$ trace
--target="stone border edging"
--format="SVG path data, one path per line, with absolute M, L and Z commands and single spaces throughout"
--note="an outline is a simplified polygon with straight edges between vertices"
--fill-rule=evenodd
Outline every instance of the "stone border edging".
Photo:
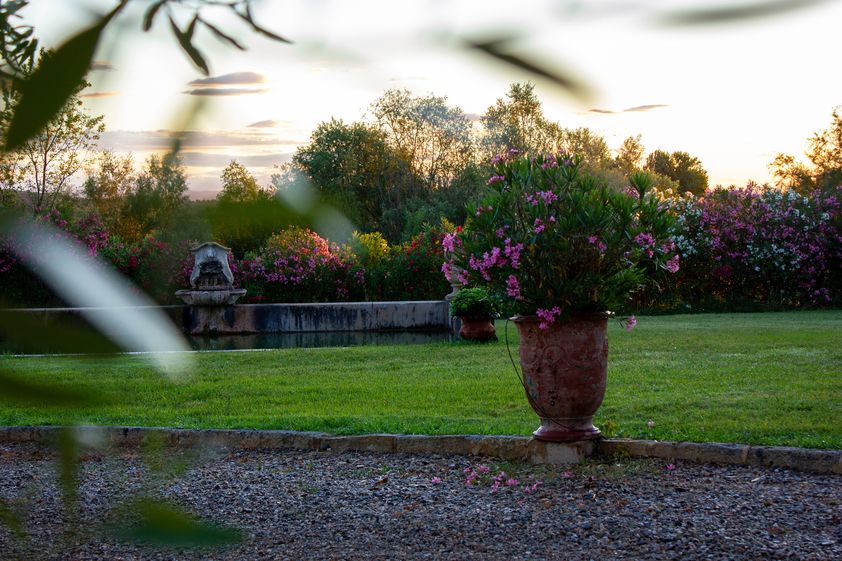
M 444 436 L 381 434 L 338 436 L 326 433 L 282 430 L 185 429 L 131 427 L 76 427 L 83 432 L 84 441 L 98 446 L 138 447 L 148 435 L 158 435 L 167 446 L 182 447 L 205 445 L 245 449 L 284 449 L 381 452 L 388 453 L 443 454 L 492 457 L 541 464 L 559 465 L 577 463 L 589 456 L 621 456 L 633 458 L 659 458 L 667 460 L 681 459 L 694 462 L 789 468 L 814 473 L 842 475 L 842 451 L 719 443 L 703 443 L 613 439 L 568 443 L 553 443 L 538 441 L 525 436 L 448 435 Z M 26 442 L 43 443 L 53 441 L 65 427 L 44 426 L 40 427 L 0 427 L 0 443 Z

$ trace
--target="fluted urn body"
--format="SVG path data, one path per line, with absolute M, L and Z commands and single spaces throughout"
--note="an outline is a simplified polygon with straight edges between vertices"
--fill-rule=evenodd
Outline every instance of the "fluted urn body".
M 541 425 L 533 434 L 536 439 L 549 441 L 566 442 L 598 438 L 601 432 L 592 424 L 592 418 L 602 403 L 606 391 L 608 350 L 607 329 L 608 313 L 577 314 L 565 321 L 557 321 L 544 329 L 539 328 L 540 320 L 533 316 L 518 316 L 513 318 L 520 335 L 519 353 L 527 399 L 541 420 Z

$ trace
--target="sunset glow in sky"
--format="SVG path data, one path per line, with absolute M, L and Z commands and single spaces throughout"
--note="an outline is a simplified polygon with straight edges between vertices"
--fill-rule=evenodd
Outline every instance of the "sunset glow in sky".
M 151 152 L 167 148 L 170 130 L 192 130 L 184 152 L 192 191 L 218 191 L 219 174 L 232 158 L 242 162 L 266 184 L 273 165 L 284 163 L 320 122 L 335 117 L 350 121 L 364 119 L 369 104 L 389 88 L 406 88 L 419 95 L 443 95 L 467 113 L 479 116 L 516 81 L 534 81 L 546 115 L 566 127 L 586 126 L 602 134 L 614 149 L 629 135 L 640 134 L 647 149 L 684 150 L 700 158 L 715 185 L 769 180 L 767 165 L 778 151 L 802 155 L 808 136 L 829 124 L 832 107 L 842 104 L 842 74 L 838 69 L 842 1 L 806 2 L 810 7 L 760 19 L 710 26 L 666 26 L 662 22 L 664 15 L 681 8 L 712 4 L 698 1 L 539 1 L 531 2 L 415 0 L 392 2 L 376 0 L 270 0 L 255 4 L 255 16 L 260 23 L 295 42 L 290 46 L 261 38 L 228 17 L 213 20 L 249 47 L 247 52 L 235 51 L 202 32 L 196 43 L 209 58 L 213 79 L 205 80 L 180 51 L 162 18 L 146 35 L 140 29 L 141 14 L 149 2 L 137 0 L 114 24 L 101 47 L 86 103 L 91 112 L 104 114 L 108 131 L 101 145 L 121 153 L 132 152 L 139 163 Z M 516 36 L 509 48 L 550 68 L 571 71 L 595 90 L 587 102 L 576 100 L 552 83 L 498 63 L 464 47 L 465 40 L 480 40 L 493 34 Z M 44 43 L 52 47 L 117 2 L 33 0 L 25 13 Z M 182 116 L 195 100 L 207 102 L 197 122 L 185 123 Z

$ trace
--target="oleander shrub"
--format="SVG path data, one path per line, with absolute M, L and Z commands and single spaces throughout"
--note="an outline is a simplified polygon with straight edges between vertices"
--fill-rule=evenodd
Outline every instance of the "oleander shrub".
M 441 300 L 450 290 L 450 285 L 440 270 L 445 259 L 441 243 L 444 233 L 436 228 L 429 227 L 405 243 L 391 246 L 387 254 L 380 262 L 366 270 L 365 278 L 368 298 L 374 300 Z
M 817 191 L 808 196 L 749 183 L 745 189 L 732 188 L 708 190 L 703 198 L 678 198 L 671 203 L 678 220 L 677 248 L 682 257 L 682 267 L 673 290 L 674 299 L 696 307 L 731 309 L 761 305 L 774 308 L 811 307 L 842 303 L 842 186 L 832 191 Z
M 364 297 L 365 271 L 349 258 L 350 254 L 307 228 L 293 226 L 270 236 L 265 246 L 256 252 L 248 253 L 239 265 L 238 277 L 240 285 L 247 290 L 246 299 L 250 302 L 322 302 L 360 300 Z

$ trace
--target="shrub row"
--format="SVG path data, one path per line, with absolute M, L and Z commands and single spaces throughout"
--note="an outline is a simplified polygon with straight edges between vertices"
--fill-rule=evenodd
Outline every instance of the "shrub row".
M 664 202 L 677 216 L 676 247 L 681 257 L 679 274 L 663 276 L 658 290 L 639 295 L 634 307 L 655 310 L 728 310 L 813 307 L 842 304 L 842 188 L 806 195 L 751 185 L 744 189 L 711 189 L 702 197 L 664 198 Z M 325 302 L 329 301 L 441 299 L 450 289 L 440 270 L 444 259 L 441 242 L 444 232 L 431 228 L 404 244 L 389 245 L 379 233 L 357 234 L 346 245 L 333 244 L 308 229 L 291 227 L 274 234 L 261 249 L 246 253 L 242 260 L 229 259 L 236 284 L 248 290 L 245 302 Z M 110 234 L 94 215 L 69 225 L 56 211 L 40 219 L 52 223 L 58 231 L 85 244 L 90 254 L 103 258 L 160 303 L 174 303 L 174 291 L 187 287 L 192 263 L 188 241 L 170 244 L 151 238 L 129 244 Z M 18 262 L 10 243 L 0 241 L 0 298 L 6 305 L 51 306 L 63 304 Z

